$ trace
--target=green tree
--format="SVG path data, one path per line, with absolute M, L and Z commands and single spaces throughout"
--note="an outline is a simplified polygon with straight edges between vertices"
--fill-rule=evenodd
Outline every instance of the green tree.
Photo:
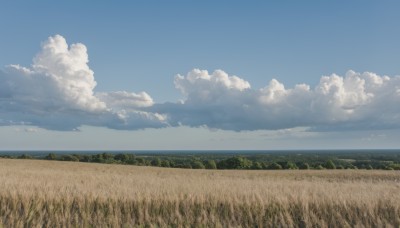
M 92 160 L 92 156 L 90 155 L 84 155 L 78 160 L 81 162 L 91 162 Z
M 44 158 L 47 160 L 56 160 L 56 155 L 54 153 L 50 153 Z
M 139 158 L 136 159 L 138 165 L 146 165 L 146 163 L 144 159 L 139 157 Z
M 161 162 L 160 158 L 156 158 L 152 160 L 151 163 L 152 166 L 156 166 L 160 167 L 161 166 Z
M 298 169 L 297 165 L 294 163 L 290 161 L 288 161 L 284 166 L 285 169 Z
M 236 157 L 229 158 L 225 160 L 224 166 L 226 166 L 222 169 L 248 169 L 252 166 L 252 162 L 249 160 L 243 157 L 238 156 L 234 156 Z
M 83 155 L 77 154 L 73 154 L 71 155 L 75 157 L 79 160 L 77 161 L 81 161 L 83 159 Z
M 96 155 L 92 155 L 92 157 L 91 161 L 97 163 L 104 163 L 104 160 L 102 155 L 100 154 L 94 154 Z
M 70 161 L 79 162 L 79 158 L 75 156 L 71 155 L 63 155 L 61 159 L 63 161 Z
M 191 164 L 190 164 L 186 162 L 182 163 L 175 164 L 175 166 L 173 167 L 177 168 L 192 169 L 192 168 Z
M 268 169 L 268 164 L 265 162 L 261 162 L 263 170 L 264 169 Z
M 355 167 L 353 164 L 349 164 L 344 168 L 349 169 L 356 169 L 356 165 Z
M 273 163 L 269 165 L 268 166 L 267 168 L 271 170 L 277 170 L 282 169 L 282 166 L 277 163 Z
M 33 157 L 27 154 L 23 154 L 17 158 L 21 159 L 32 159 Z
M 137 165 L 138 163 L 138 162 L 135 158 L 131 158 L 125 162 L 127 163 L 125 164 L 133 165 Z
M 302 170 L 309 169 L 310 169 L 310 167 L 308 163 L 302 163 L 299 167 L 299 169 L 304 169 Z
M 200 161 L 196 160 L 197 161 L 192 162 L 191 167 L 194 169 L 203 169 L 205 168 L 204 164 Z
M 205 168 L 208 169 L 217 169 L 217 166 L 214 160 L 207 160 L 205 163 Z
M 263 169 L 263 167 L 261 163 L 259 162 L 253 162 L 252 167 L 251 165 L 251 169 L 257 170 L 262 169 Z
M 332 160 L 328 160 L 325 165 L 325 168 L 330 169 L 336 169 L 336 165 L 334 164 Z
M 109 153 L 105 153 L 101 154 L 102 158 L 108 162 L 112 162 L 114 159 L 114 155 Z
M 170 167 L 174 168 L 176 165 L 175 161 L 173 160 L 169 160 L 170 166 Z
M 170 161 L 168 160 L 162 160 L 161 163 L 161 167 L 171 167 Z
M 120 161 L 122 163 L 127 163 L 127 161 L 128 161 L 132 158 L 134 158 L 134 156 L 132 156 L 129 154 L 117 154 L 114 156 L 114 160 Z
M 400 164 L 396 164 L 395 163 L 388 165 L 394 170 L 400 170 Z

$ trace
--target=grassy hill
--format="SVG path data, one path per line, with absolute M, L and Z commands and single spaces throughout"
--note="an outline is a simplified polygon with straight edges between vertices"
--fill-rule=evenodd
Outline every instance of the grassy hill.
M 6 227 L 47 227 L 70 226 L 74 227 L 135 226 L 171 226 L 178 227 L 195 226 L 218 227 L 266 227 L 276 226 L 291 227 L 352 227 L 356 226 L 379 227 L 400 227 L 400 173 L 396 171 L 372 170 L 284 170 L 280 171 L 264 170 L 198 170 L 99 164 L 36 160 L 0 159 L 0 224 Z

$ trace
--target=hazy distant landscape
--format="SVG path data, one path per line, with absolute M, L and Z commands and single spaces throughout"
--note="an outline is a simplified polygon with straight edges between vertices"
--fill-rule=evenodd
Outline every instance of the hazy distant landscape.
M 177 169 L 110 164 L 92 164 L 77 162 L 69 162 L 34 160 L 0 159 L 0 223 L 6 227 L 43 227 L 70 226 L 74 227 L 137 226 L 164 227 L 168 226 L 245 227 L 265 226 L 300 227 L 398 227 L 400 223 L 400 176 L 398 171 L 370 170 L 284 170 L 280 171 L 230 170 L 199 170 Z
M 221 151 L 195 151 L 188 150 L 184 151 L 81 151 L 4 151 L 0 152 L 0 157 L 18 159 L 39 159 L 78 162 L 118 164 L 172 168 L 201 169 L 236 169 L 259 170 L 300 169 L 361 169 L 400 170 L 400 150 L 286 150 L 270 151 L 266 150 L 262 151 L 229 150 Z

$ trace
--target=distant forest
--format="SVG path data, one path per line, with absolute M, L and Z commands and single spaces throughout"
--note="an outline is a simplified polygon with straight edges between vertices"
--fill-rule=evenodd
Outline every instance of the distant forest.
M 183 153 L 174 153 L 168 154 L 164 153 L 156 154 L 111 153 L 85 154 L 69 154 L 49 153 L 45 155 L 31 155 L 27 153 L 18 155 L 2 154 L 0 157 L 12 159 L 40 159 L 64 161 L 98 163 L 119 164 L 173 168 L 202 169 L 233 169 L 256 170 L 305 169 L 372 169 L 395 170 L 400 170 L 400 151 L 389 151 L 375 152 L 332 152 L 328 153 L 324 152 L 298 152 L 282 153 L 278 152 L 272 153 L 244 153 L 240 154 L 220 153 L 195 153 L 191 154 Z

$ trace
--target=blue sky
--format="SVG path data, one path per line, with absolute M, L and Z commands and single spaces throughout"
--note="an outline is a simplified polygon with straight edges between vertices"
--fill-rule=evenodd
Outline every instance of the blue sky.
M 112 110 L 110 116 L 121 116 L 122 111 L 129 113 L 128 125 L 111 123 L 112 117 L 98 117 L 101 121 L 83 121 L 84 117 L 73 114 L 57 116 L 51 109 L 48 113 L 32 116 L 31 112 L 47 107 L 14 100 L 20 109 L 16 110 L 14 106 L 3 105 L 1 118 L 4 126 L 0 128 L 4 149 L 237 149 L 338 148 L 338 142 L 341 148 L 398 148 L 397 110 L 385 107 L 399 105 L 396 95 L 386 97 L 379 91 L 397 91 L 395 76 L 400 74 L 400 49 L 399 4 L 395 1 L 270 1 L 218 1 L 171 1 L 165 2 L 149 1 L 91 2 L 71 1 L 58 2 L 48 1 L 9 1 L 3 2 L 0 11 L 0 68 L 8 75 L 7 65 L 14 64 L 33 69 L 32 58 L 45 52 L 41 46 L 58 33 L 68 44 L 81 43 L 86 46 L 89 60 L 88 66 L 94 73 L 95 87 L 91 91 Z M 333 112 L 330 106 L 319 106 L 310 113 L 308 109 L 298 111 L 299 115 L 289 114 L 294 110 L 270 102 L 272 92 L 282 84 L 286 90 L 294 88 L 296 84 L 304 83 L 310 86 L 313 95 L 298 95 L 294 92 L 283 91 L 278 104 L 290 104 L 297 107 L 314 105 L 321 98 L 319 87 L 322 76 L 336 74 L 344 78 L 349 70 L 355 71 L 354 77 L 366 81 L 366 91 L 350 88 L 359 81 L 348 80 L 343 87 L 347 93 L 339 92 L 325 101 L 341 98 Z M 224 84 L 229 90 L 211 83 L 220 74 L 212 74 L 219 68 L 231 76 L 235 75 L 251 85 L 251 90 L 241 84 Z M 367 76 L 362 72 L 373 72 L 382 77 L 387 74 L 391 79 L 384 89 L 369 91 Z M 207 70 L 212 81 L 205 86 L 201 79 L 190 85 L 187 73 L 196 69 Z M 130 97 L 135 106 L 116 106 L 114 91 L 125 91 L 136 94 Z M 142 90 L 153 99 L 151 104 L 137 105 L 137 99 L 143 99 Z M 75 107 L 57 93 L 59 108 Z M 213 95 L 209 101 L 199 99 L 205 90 Z M 39 83 L 37 88 L 50 95 L 54 88 L 44 87 Z M 252 110 L 242 110 L 235 116 L 230 114 L 244 105 Z M 54 121 L 66 123 L 61 127 L 45 118 L 54 115 Z M 153 118 L 151 123 L 137 112 L 145 112 Z M 162 123 L 154 123 L 155 114 L 163 115 Z M 11 89 L 7 99 L 20 96 Z M 330 117 L 316 121 L 318 114 Z M 265 103 L 253 106 L 256 99 Z M 269 84 L 275 78 L 280 84 Z M 377 105 L 388 99 L 388 105 Z M 182 75 L 183 79 L 176 80 L 176 74 Z M 332 76 L 328 81 L 336 85 Z M 295 97 L 305 98 L 298 102 Z M 258 91 L 268 86 L 269 90 Z M 239 91 L 232 92 L 232 86 Z M 216 97 L 222 99 L 214 103 Z

